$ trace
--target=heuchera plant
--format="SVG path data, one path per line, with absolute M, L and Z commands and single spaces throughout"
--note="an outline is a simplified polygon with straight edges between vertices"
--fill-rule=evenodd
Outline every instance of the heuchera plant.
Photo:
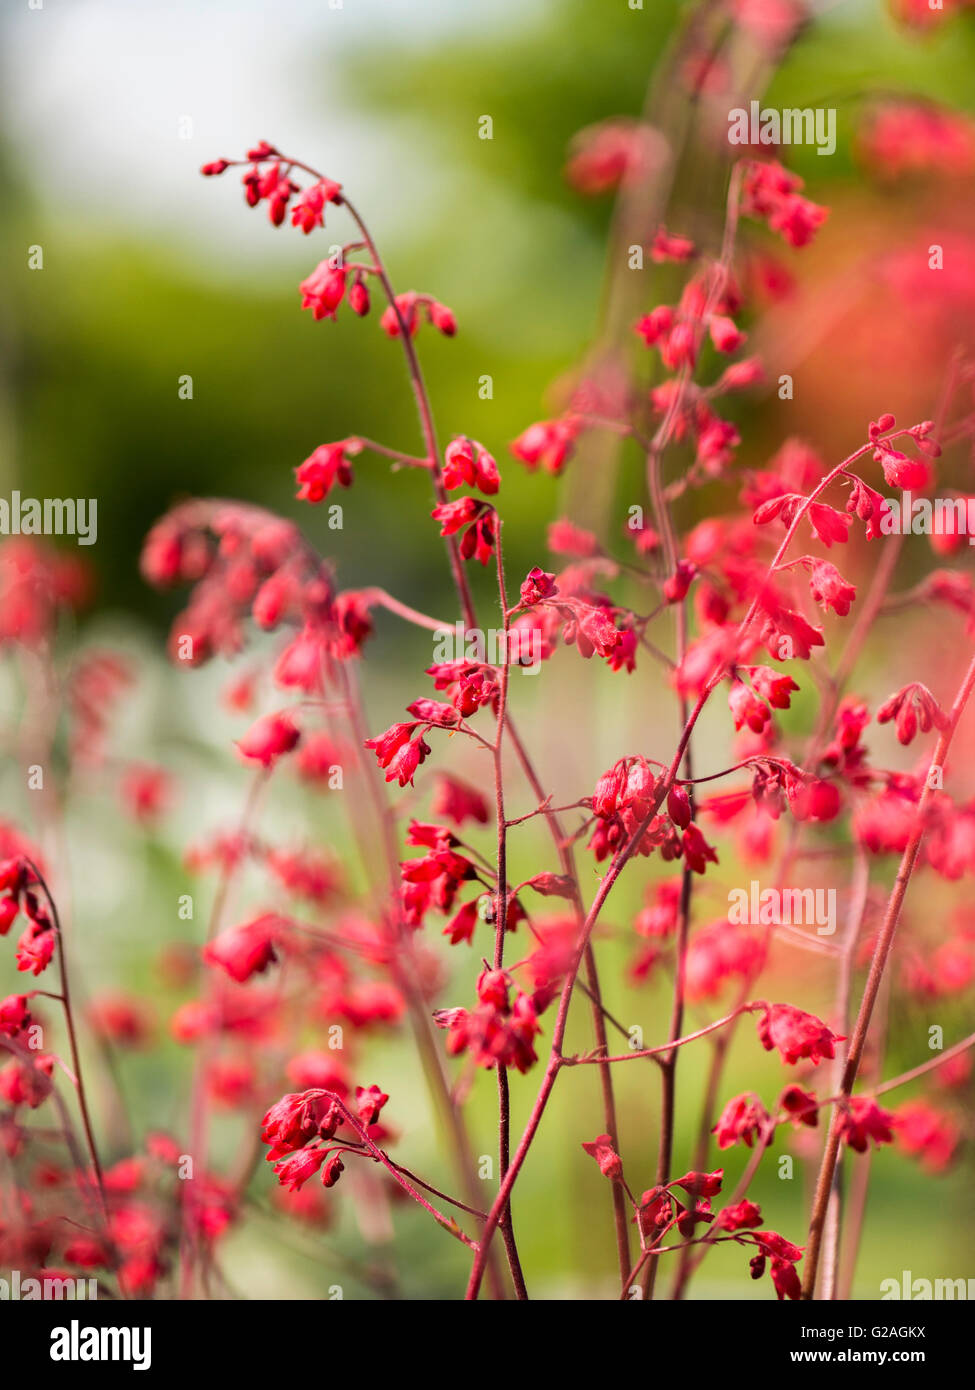
M 616 560 L 595 535 L 563 520 L 538 537 L 538 564 L 512 580 L 504 561 L 504 483 L 486 443 L 463 435 L 440 447 L 419 354 L 425 333 L 456 334 L 455 314 L 429 293 L 397 290 L 366 223 L 340 183 L 262 140 L 244 157 L 205 164 L 209 178 L 241 170 L 246 204 L 309 236 L 344 219 L 351 236 L 300 283 L 300 304 L 316 320 L 372 316 L 400 346 L 419 415 L 417 454 L 357 436 L 323 442 L 295 467 L 298 499 L 312 507 L 349 486 L 370 455 L 429 476 L 429 507 L 415 521 L 445 553 L 445 603 L 471 635 L 483 631 L 468 578 L 473 564 L 494 574 L 501 652 L 433 662 L 402 692 L 403 717 L 384 730 L 367 723 L 360 683 L 377 606 L 430 636 L 451 626 L 378 587 L 345 591 L 294 523 L 239 501 L 188 500 L 164 515 L 146 539 L 141 568 L 150 584 L 191 590 L 172 630 L 171 657 L 190 666 L 241 655 L 251 629 L 279 635 L 271 674 L 280 700 L 257 715 L 258 662 L 230 683 L 227 704 L 254 719 L 235 745 L 252 783 L 237 828 L 191 848 L 188 867 L 217 875 L 200 992 L 171 1020 L 174 1037 L 197 1050 L 187 1147 L 195 1180 L 177 1181 L 184 1145 L 160 1133 L 107 1169 L 101 1163 L 81 1069 L 58 912 L 40 853 L 11 827 L 3 828 L 0 921 L 26 982 L 59 980 L 0 1000 L 0 1141 L 12 1164 L 31 1158 L 27 1110 L 55 1105 L 75 1175 L 51 1162 L 43 1203 L 23 1189 L 0 1223 L 3 1263 L 102 1271 L 127 1295 L 151 1295 L 171 1275 L 183 1296 L 220 1291 L 216 1246 L 241 1213 L 258 1151 L 281 1209 L 308 1222 L 324 1221 L 350 1169 L 373 1175 L 350 1199 L 376 1202 L 387 1187 L 414 1201 L 469 1254 L 467 1295 L 528 1296 L 511 1201 L 556 1087 L 584 1084 L 575 1068 L 595 1071 L 605 1132 L 570 1136 L 597 1164 L 617 1247 L 620 1298 L 653 1293 L 669 1261 L 678 1298 L 716 1243 L 742 1246 L 742 1278 L 768 1275 L 777 1298 L 835 1297 L 840 1283 L 838 1162 L 896 1142 L 936 1172 L 953 1161 L 962 1132 L 949 1096 L 966 1079 L 972 1035 L 886 1082 L 866 1050 L 909 887 L 917 871 L 954 879 L 975 864 L 975 809 L 954 801 L 942 771 L 975 680 L 975 659 L 955 691 L 911 681 L 874 711 L 845 689 L 889 592 L 899 538 L 883 534 L 884 489 L 929 490 L 941 448 L 971 434 L 971 418 L 954 419 L 956 393 L 973 371 L 955 358 L 938 418 L 904 425 L 881 413 L 846 458 L 827 466 L 810 446 L 789 439 L 763 469 L 737 469 L 738 430 L 720 414 L 722 399 L 762 382 L 763 364 L 744 353 L 746 304 L 737 274 L 741 218 L 761 221 L 793 249 L 809 244 L 828 215 L 779 161 L 748 154 L 729 170 L 723 242 L 713 255 L 668 227 L 654 230 L 651 257 L 684 268 L 677 303 L 654 305 L 633 324 L 636 345 L 664 370 L 648 390 L 642 356 L 625 384 L 587 375 L 563 413 L 529 425 L 509 447 L 517 466 L 562 474 L 587 434 L 610 431 L 642 451 L 651 522 L 628 529 L 632 555 Z M 680 709 L 680 737 L 666 750 L 656 728 L 567 804 L 554 806 L 518 726 L 511 671 L 564 645 L 605 666 L 604 680 L 623 686 L 637 663 L 654 663 Z M 693 887 L 717 865 L 723 840 L 782 889 L 809 848 L 851 867 L 846 923 L 835 940 L 773 921 L 700 923 Z M 354 835 L 381 850 L 385 867 L 353 908 L 331 854 L 270 844 L 256 826 L 261 792 L 288 767 L 313 787 L 345 768 L 365 793 L 348 801 Z M 405 1025 L 413 1036 L 457 1170 L 459 1193 L 443 1193 L 394 1157 L 398 1103 L 358 1063 L 359 1039 Z M 605 1001 L 594 935 L 618 881 L 652 859 L 670 866 L 647 887 L 632 978 L 669 974 L 673 1002 L 651 1045 L 636 1047 Z M 3 638 L 46 654 L 59 611 L 77 601 L 76 585 L 52 554 L 24 543 L 3 566 Z M 749 1188 L 783 1125 L 824 1136 L 808 1225 L 785 1234 L 768 1229 Z M 583 133 L 569 175 L 587 193 L 620 185 L 654 153 L 641 126 L 615 123 Z M 74 668 L 68 684 L 75 756 L 97 760 L 112 702 L 131 675 L 104 653 Z M 962 913 L 929 959 L 905 942 L 898 986 L 928 998 L 961 992 L 975 975 L 975 936 Z M 835 1008 L 826 1020 L 805 1009 L 800 978 L 789 1000 L 761 997 L 774 940 L 828 959 L 836 977 Z M 613 1073 L 636 1064 L 660 1080 L 660 1127 L 654 1172 L 627 1158 L 627 1114 L 617 1114 Z M 691 1170 L 675 1177 L 674 1120 L 679 1057 L 704 1045 L 710 1061 Z M 498 1116 L 496 1181 L 478 1181 L 463 1102 L 478 1069 L 494 1072 Z M 753 1049 L 781 1057 L 783 1083 L 778 1095 L 728 1094 L 724 1076 L 732 1036 L 749 1019 Z M 217 1174 L 206 1157 L 210 1105 L 243 1107 L 254 1143 L 239 1172 Z M 904 601 L 938 604 L 969 639 L 975 629 L 975 589 L 966 573 L 934 569 Z M 103 1041 L 138 1046 L 147 1032 L 144 1007 L 123 996 L 98 999 L 87 1021 Z M 162 770 L 135 763 L 119 773 L 131 814 L 151 821 L 169 796 Z M 717 706 L 734 750 L 726 767 L 698 774 L 693 738 L 703 712 Z M 228 888 L 246 863 L 263 867 L 276 905 L 227 921 Z M 526 881 L 510 881 L 508 840 L 535 819 L 548 829 L 550 852 Z M 738 508 L 679 531 L 680 498 L 721 484 L 738 487 Z M 34 1014 L 43 999 L 64 1010 L 71 1065 L 33 1045 Z M 437 930 L 466 961 L 467 992 L 448 999 L 427 937 Z M 864 594 L 844 576 L 837 558 L 858 530 L 878 557 Z M 812 684 L 816 726 L 804 743 L 785 736 L 776 716 Z M 873 721 L 918 750 L 912 774 L 879 765 L 888 731 L 865 743 Z M 451 757 L 466 743 L 481 750 L 489 794 L 451 772 Z M 592 1048 L 573 1054 L 564 1046 L 573 1001 L 591 1015 Z M 740 1145 L 751 1150 L 740 1181 L 728 1192 L 716 1153 Z M 887 1110 L 888 1093 L 924 1075 L 938 1091 Z M 349 1025 L 343 1052 L 304 1043 L 336 1018 Z M 78 1091 L 80 1137 L 53 1080 L 57 1065 Z M 433 793 L 427 820 L 398 813 L 406 789 Z M 627 580 L 652 595 L 643 613 L 607 591 Z M 688 1030 L 687 1009 L 729 995 L 710 1023 Z M 522 1132 L 511 1131 L 511 1088 L 533 1096 Z M 841 651 L 832 677 L 814 663 L 828 632 Z M 273 1037 L 279 1060 L 270 1076 L 254 1056 Z M 667 459 L 690 446 L 690 463 L 668 481 Z M 511 781 L 533 809 L 509 816 Z M 890 885 L 875 918 L 871 874 Z M 76 1202 L 70 1227 L 51 1214 Z

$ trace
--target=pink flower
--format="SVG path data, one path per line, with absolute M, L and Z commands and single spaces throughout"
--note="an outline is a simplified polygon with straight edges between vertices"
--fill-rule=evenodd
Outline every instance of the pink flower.
M 924 459 L 913 459 L 886 444 L 880 444 L 874 453 L 874 459 L 882 465 L 884 476 L 888 485 L 908 490 L 923 490 L 929 485 L 931 478 L 931 467 Z
M 692 258 L 696 252 L 694 242 L 686 238 L 668 233 L 665 228 L 660 227 L 656 232 L 652 241 L 650 254 L 654 263 L 661 263 L 667 261 L 683 262 Z
M 585 128 L 574 137 L 571 153 L 564 172 L 568 181 L 578 192 L 591 196 L 610 191 L 620 185 L 639 181 L 665 160 L 667 152 L 666 143 L 660 133 L 652 127 L 621 119 L 613 119 Z
M 746 725 L 753 733 L 760 734 L 771 719 L 771 712 L 767 705 L 741 681 L 736 679 L 731 684 L 728 699 L 729 706 L 733 715 L 735 728 L 738 732 Z
M 825 608 L 832 608 L 839 616 L 846 616 L 856 596 L 855 586 L 847 582 L 836 568 L 830 562 L 816 559 L 812 561 L 810 586 L 813 599 Z
M 292 225 L 299 227 L 304 234 L 310 233 L 313 229 L 324 225 L 323 211 L 326 202 L 341 203 L 341 185 L 327 179 L 322 179 L 302 192 L 292 208 L 291 213 Z
M 919 1099 L 904 1103 L 894 1113 L 892 1120 L 899 1146 L 908 1154 L 920 1156 L 923 1165 L 930 1173 L 940 1173 L 950 1166 L 957 1152 L 962 1136 L 962 1128 L 950 1114 L 925 1100 Z
M 744 343 L 746 336 L 729 317 L 714 314 L 709 321 L 708 330 L 715 348 L 720 352 L 729 354 L 735 351 Z
M 164 769 L 149 764 L 133 763 L 128 766 L 123 774 L 120 790 L 122 799 L 130 815 L 142 825 L 151 825 L 165 812 L 171 797 L 171 781 Z
M 798 194 L 804 182 L 796 175 L 790 173 L 777 161 L 755 162 L 748 164 L 743 189 L 743 211 L 748 215 L 766 220 L 771 229 L 779 232 L 790 245 L 799 248 L 809 243 L 828 215 L 828 209 L 814 204 Z

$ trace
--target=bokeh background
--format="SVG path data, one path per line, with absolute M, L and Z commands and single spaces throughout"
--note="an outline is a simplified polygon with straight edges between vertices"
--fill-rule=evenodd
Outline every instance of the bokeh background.
M 184 1126 L 190 1058 L 165 1033 L 179 996 L 158 977 L 159 949 L 186 936 L 176 914 L 185 845 L 235 817 L 247 777 L 229 749 L 241 729 L 218 705 L 225 670 L 172 671 L 163 652 L 174 600 L 151 593 L 137 573 L 145 531 L 170 504 L 192 494 L 243 497 L 294 518 L 335 562 L 344 588 L 373 582 L 437 616 L 455 616 L 442 551 L 431 535 L 425 479 L 363 462 L 339 533 L 294 500 L 292 470 L 318 443 L 358 432 L 411 452 L 420 446 L 400 351 L 371 318 L 318 325 L 298 310 L 297 284 L 320 257 L 322 244 L 246 211 L 236 180 L 202 181 L 198 165 L 266 138 L 340 179 L 368 218 L 399 288 L 425 289 L 454 308 L 461 329 L 453 342 L 428 333 L 420 343 L 442 438 L 466 431 L 492 447 L 502 465 L 506 549 L 512 578 L 544 560 L 544 523 L 564 513 L 601 530 L 620 554 L 623 507 L 642 498 L 637 455 L 586 455 L 564 481 L 526 473 L 505 454 L 508 440 L 561 403 L 561 384 L 602 332 L 613 290 L 612 198 L 583 199 L 562 176 L 568 144 L 580 127 L 650 109 L 666 129 L 681 98 L 650 80 L 681 34 L 691 6 L 656 0 L 635 11 L 622 0 L 440 0 L 238 0 L 49 0 L 3 7 L 0 395 L 0 495 L 97 497 L 96 591 L 72 641 L 127 650 L 140 673 L 112 736 L 120 754 L 156 760 L 172 772 L 178 797 L 152 835 L 121 816 L 113 786 L 64 784 L 64 829 L 54 846 L 85 992 L 112 984 L 153 996 L 160 1024 L 153 1047 L 118 1064 L 136 1128 Z M 858 154 L 857 134 L 871 99 L 908 92 L 970 114 L 975 22 L 962 15 L 931 32 L 910 31 L 872 0 L 825 5 L 781 63 L 758 68 L 765 104 L 836 107 L 837 153 L 790 152 L 811 196 L 834 210 L 814 250 L 786 258 L 797 279 L 795 294 L 756 325 L 754 346 L 799 385 L 790 403 L 762 393 L 732 407 L 744 436 L 741 464 L 760 467 L 788 435 L 809 436 L 831 461 L 861 442 L 866 422 L 885 410 L 916 419 L 933 414 L 952 347 L 973 333 L 972 171 L 942 181 L 876 179 Z M 514 1206 L 532 1292 L 564 1298 L 612 1293 L 614 1257 L 607 1194 L 579 1143 L 602 1129 L 593 1076 L 582 1070 L 561 1080 Z M 268 1175 L 255 1179 L 256 1217 L 232 1237 L 227 1267 L 242 1296 L 316 1299 L 340 1281 L 349 1297 L 375 1297 L 369 1266 L 392 1267 L 405 1297 L 456 1297 L 464 1254 L 419 1213 L 398 1210 L 396 1244 L 366 1245 L 349 1202 L 324 1236 L 266 1219 Z M 673 746 L 676 714 L 649 665 L 630 677 L 590 670 L 569 650 L 540 681 L 515 679 L 514 700 L 557 801 L 587 793 L 601 769 L 634 746 L 662 758 Z M 877 1156 L 855 1294 L 876 1298 L 881 1278 L 970 1276 L 973 1202 L 966 1164 L 935 1180 L 899 1153 Z M 882 623 L 856 689 L 881 697 L 913 675 L 948 697 L 962 656 L 955 631 L 900 618 Z M 669 989 L 626 984 L 633 914 L 658 866 L 641 865 L 607 911 L 600 949 L 605 990 L 618 1017 L 663 1038 Z M 412 1168 L 449 1183 L 449 1170 L 409 1049 L 380 1040 L 370 1055 Z M 427 639 L 380 615 L 364 674 L 371 726 L 378 731 L 426 687 Z M 669 225 L 713 245 L 720 233 L 722 166 L 707 138 L 692 126 L 676 177 Z M 659 1101 L 656 1069 L 619 1068 L 622 1141 L 633 1186 L 651 1185 Z M 335 798 L 307 795 L 282 778 L 266 811 L 275 832 L 333 846 L 359 877 Z M 5 672 L 1 693 L 15 743 L 1 777 L 5 814 L 40 832 L 17 753 L 31 729 L 17 677 Z M 811 1178 L 800 1159 L 792 1182 L 768 1172 L 754 1185 L 770 1226 L 801 1241 Z M 887 1075 L 924 1059 L 928 1024 L 961 1030 L 952 1011 L 893 1005 Z M 747 1283 L 743 1251 L 722 1249 L 708 1257 L 695 1297 L 769 1297 L 769 1287 Z M 750 1086 L 771 1100 L 784 1075 L 743 1027 L 724 1095 Z M 676 1170 L 689 1158 L 706 1051 L 682 1058 Z M 776 962 L 784 987 L 810 1008 L 828 998 L 828 978 L 803 955 Z M 947 245 L 945 290 L 913 287 L 911 257 L 934 239 Z M 494 1085 L 482 1076 L 469 1105 L 477 1152 L 491 1152 Z M 515 881 L 550 863 L 545 838 L 528 829 L 513 846 Z M 737 869 L 731 861 L 700 890 L 702 921 L 720 915 Z M 634 294 L 646 306 L 668 297 L 673 270 L 649 270 Z M 718 766 L 727 732 L 721 717 L 704 724 L 699 760 Z M 908 544 L 897 584 L 904 588 L 931 563 L 922 539 Z M 230 1160 L 244 1140 L 239 1120 L 219 1121 L 216 1150 Z M 958 900 L 938 887 L 924 889 L 925 926 Z M 787 718 L 792 733 L 809 729 L 816 707 L 811 688 Z M 517 1126 L 536 1087 L 532 1076 L 512 1080 Z M 468 999 L 475 966 L 464 958 L 450 1003 Z M 957 776 L 971 780 L 971 741 L 957 753 Z M 27 247 L 43 246 L 43 271 L 27 270 Z M 477 139 L 480 116 L 492 116 L 494 139 Z M 12 962 L 2 960 L 0 993 L 13 986 Z M 724 1164 L 733 1176 L 747 1155 L 730 1150 Z M 481 602 L 492 603 L 489 577 L 476 576 Z M 852 570 L 865 575 L 875 558 L 857 553 Z M 518 785 L 511 804 L 530 810 L 529 792 Z M 193 376 L 192 401 L 177 394 L 184 373 Z M 493 377 L 493 399 L 477 393 L 483 374 Z M 586 1020 L 579 1014 L 572 1037 L 584 1047 Z

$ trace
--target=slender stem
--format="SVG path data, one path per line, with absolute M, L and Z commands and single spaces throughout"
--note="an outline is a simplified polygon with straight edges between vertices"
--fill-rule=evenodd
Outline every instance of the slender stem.
M 499 600 L 503 623 L 503 661 L 500 674 L 495 738 L 492 750 L 494 777 L 497 843 L 496 870 L 494 969 L 499 972 L 503 966 L 508 904 L 507 889 L 507 828 L 504 797 L 503 747 L 510 674 L 508 643 L 509 621 L 503 559 L 501 518 L 496 518 L 495 551 Z M 499 1060 L 496 1065 L 499 1115 L 498 1133 L 499 1181 L 504 1181 L 510 1162 L 510 1101 L 508 1068 Z M 501 1233 L 517 1298 L 522 1301 L 528 1297 L 514 1233 L 510 1203 L 501 1215 Z
M 654 1047 L 611 1056 L 594 1055 L 588 1056 L 564 1057 L 560 1059 L 560 1066 L 597 1065 L 605 1067 L 621 1062 L 656 1056 L 667 1055 L 687 1044 L 708 1035 L 725 1026 L 744 1012 L 749 1011 L 752 1006 L 746 1005 L 737 1008 L 727 1015 L 689 1034 L 675 1038 L 669 1038 L 667 1042 Z
M 343 197 L 343 202 L 359 229 L 375 264 L 377 273 L 399 327 L 399 338 L 404 350 L 409 378 L 414 395 L 425 445 L 430 462 L 430 470 L 438 503 L 447 501 L 447 493 L 443 484 L 438 444 L 429 397 L 413 339 L 398 303 L 382 258 L 363 219 L 353 204 Z M 451 536 L 444 539 L 451 569 L 467 627 L 472 629 L 477 625 L 471 593 L 456 539 Z
M 46 881 L 38 867 L 30 858 L 24 859 L 43 892 L 50 908 L 57 945 L 59 971 L 61 983 L 61 998 L 67 1031 L 80 1113 L 85 1137 L 103 1208 L 105 1204 L 103 1172 L 95 1139 L 80 1060 L 74 1016 L 71 1001 L 69 975 L 67 967 L 62 928 L 56 902 Z
M 852 987 L 857 945 L 866 907 L 869 884 L 869 865 L 865 851 L 859 848 L 855 862 L 850 902 L 832 1013 L 844 1037 L 849 1037 Z M 823 1300 L 835 1299 L 838 1274 L 843 1204 L 842 1159 L 837 1163 L 827 1211 L 822 1286 Z M 841 1085 L 845 1056 L 845 1044 L 840 1042 L 833 1066 L 833 1089 Z
M 842 1099 L 849 1100 L 859 1070 L 874 1007 L 892 945 L 902 906 L 916 862 L 925 827 L 927 809 L 932 797 L 929 773 L 918 805 L 914 828 L 904 852 L 874 951 L 849 1047 L 842 1088 Z M 807 1300 L 814 1296 L 821 1252 L 824 1222 L 841 1140 L 839 1124 L 842 1106 L 834 1108 L 813 1204 L 803 1282 L 802 1297 Z M 967 670 L 952 707 L 947 727 L 940 735 L 930 767 L 942 768 L 955 731 L 975 684 L 975 658 Z
M 545 794 L 531 758 L 508 714 L 508 733 L 529 784 L 540 803 L 539 812 L 544 815 L 554 844 L 562 872 L 573 883 L 573 904 L 580 932 L 585 916 L 572 846 L 566 838 L 555 808 L 550 807 L 550 798 Z M 597 1049 L 606 1050 L 608 1045 L 605 1025 L 607 1014 L 603 1006 L 596 957 L 591 942 L 587 940 L 584 955 L 586 983 L 583 989 L 590 1001 L 590 1009 Z M 629 1215 L 624 1195 L 618 1183 L 611 1185 L 618 1262 L 622 1272 L 628 1268 L 630 1259 Z M 599 1073 L 605 1131 L 610 1136 L 614 1149 L 619 1152 L 619 1130 L 612 1076 L 607 1068 Z M 626 1030 L 616 1024 L 624 1035 Z

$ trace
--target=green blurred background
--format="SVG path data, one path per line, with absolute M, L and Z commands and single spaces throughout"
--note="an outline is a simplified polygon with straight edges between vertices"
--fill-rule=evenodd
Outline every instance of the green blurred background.
M 140 658 L 140 682 L 113 734 L 120 753 L 157 759 L 176 774 L 181 796 L 156 837 L 121 822 L 112 796 L 89 789 L 68 801 L 66 826 L 77 950 L 87 989 L 111 983 L 157 995 L 162 1019 L 174 1007 L 155 974 L 159 946 L 184 934 L 173 904 L 186 885 L 179 858 L 187 841 L 233 819 L 246 779 L 228 752 L 241 727 L 217 708 L 222 671 L 172 672 L 161 655 L 174 600 L 150 593 L 137 574 L 138 549 L 149 525 L 174 502 L 190 494 L 243 497 L 293 517 L 337 564 L 341 585 L 381 584 L 418 608 L 454 617 L 424 479 L 362 460 L 339 533 L 294 500 L 292 470 L 318 443 L 358 432 L 410 452 L 420 447 L 400 351 L 371 318 L 318 325 L 298 310 L 297 283 L 347 230 L 340 211 L 309 240 L 245 208 L 235 176 L 204 182 L 198 165 L 266 138 L 340 179 L 371 225 L 399 289 L 427 290 L 454 308 L 461 330 L 452 342 L 426 331 L 419 341 L 442 437 L 469 432 L 495 451 L 502 468 L 506 550 L 512 580 L 545 557 L 543 524 L 580 501 L 548 476 L 530 476 L 506 456 L 507 441 L 553 406 L 552 384 L 577 365 L 600 320 L 612 199 L 581 199 L 562 178 L 566 147 L 580 126 L 642 109 L 650 76 L 690 8 L 667 0 L 533 3 L 347 0 L 339 10 L 313 0 L 251 2 L 47 0 L 42 10 L 5 6 L 1 238 L 5 266 L 0 353 L 0 494 L 98 497 L 97 598 L 80 625 L 83 644 L 123 646 Z M 800 279 L 799 322 L 769 329 L 763 346 L 804 384 L 793 404 L 763 397 L 732 407 L 743 427 L 742 463 L 760 466 L 787 434 L 811 432 L 825 452 L 860 442 L 864 422 L 884 410 L 931 415 L 943 362 L 907 369 L 895 346 L 913 331 L 887 302 L 892 324 L 859 309 L 854 333 L 839 315 L 822 328 L 808 310 L 943 210 L 939 195 L 868 187 L 850 147 L 865 96 L 907 90 L 970 111 L 975 29 L 958 22 L 919 42 L 867 1 L 829 6 L 775 74 L 766 104 L 836 105 L 841 145 L 831 160 L 800 149 L 792 162 L 834 214 L 816 252 L 789 260 Z M 614 1260 L 607 1191 L 578 1144 L 602 1129 L 594 1076 L 583 1069 L 561 1080 L 514 1204 L 531 1292 L 565 1298 L 612 1294 Z M 615 677 L 562 653 L 541 682 L 515 680 L 514 700 L 557 800 L 586 793 L 601 768 L 634 746 L 663 757 L 674 742 L 674 714 L 653 670 Z M 392 1262 L 406 1297 L 456 1297 L 467 1262 L 421 1213 L 399 1210 L 395 1247 L 368 1250 L 345 1202 L 339 1224 L 324 1237 L 257 1220 L 230 1238 L 232 1282 L 251 1297 L 321 1297 L 338 1281 L 348 1297 L 372 1295 L 358 1262 Z M 906 1266 L 928 1278 L 970 1275 L 972 1196 L 963 1169 L 937 1181 L 889 1150 L 877 1157 L 856 1293 L 871 1298 Z M 451 1179 L 409 1050 L 378 1041 L 369 1055 L 402 1135 L 401 1159 L 436 1182 Z M 620 983 L 634 940 L 628 923 L 656 866 L 638 868 L 608 911 L 601 970 L 614 1013 L 662 1039 L 670 994 L 665 983 L 640 992 Z M 426 687 L 427 641 L 381 616 L 364 674 L 371 727 L 379 730 Z M 173 1042 L 121 1063 L 138 1125 L 183 1126 L 189 1059 Z M 656 1070 L 637 1064 L 618 1069 L 624 1152 L 634 1188 L 651 1185 L 659 1101 Z M 279 786 L 267 814 L 280 839 L 308 834 L 347 853 L 338 805 Z M 791 1182 L 769 1170 L 754 1186 L 768 1225 L 801 1242 L 811 1177 L 800 1161 Z M 962 1020 L 894 1007 L 886 1075 L 923 1060 L 929 1022 L 957 1036 Z M 876 649 L 862 693 L 887 693 L 900 669 L 945 659 L 925 631 Z M 695 1296 L 769 1298 L 769 1285 L 747 1282 L 744 1251 L 723 1248 L 708 1257 Z M 784 1075 L 743 1027 L 723 1095 L 751 1086 L 770 1102 Z M 674 194 L 680 209 L 720 226 L 720 189 L 691 149 Z M 682 1057 L 676 1172 L 689 1160 L 705 1051 Z M 802 955 L 777 965 L 811 1008 L 827 999 L 828 979 Z M 494 1084 L 481 1076 L 470 1105 L 476 1152 L 491 1152 Z M 545 838 L 528 829 L 513 847 L 515 881 L 550 863 Z M 726 733 L 722 716 L 703 726 L 701 762 L 718 766 Z M 731 869 L 701 889 L 701 921 L 720 915 Z M 617 504 L 642 499 L 635 455 L 617 473 Z M 14 765 L 3 782 L 9 816 L 32 816 Z M 466 957 L 444 1002 L 467 1002 L 474 967 Z M 536 1074 L 512 1080 L 517 1126 L 535 1089 Z M 815 699 L 808 690 L 785 724 L 795 734 L 809 728 Z M 228 1159 L 242 1142 L 234 1119 L 220 1123 L 217 1142 Z M 972 210 L 968 190 L 950 209 L 960 235 Z M 645 272 L 648 308 L 670 283 Z M 27 247 L 43 246 L 44 271 L 27 270 Z M 732 1179 L 748 1155 L 733 1149 L 723 1159 Z M 494 140 L 476 138 L 481 115 L 493 117 Z M 851 341 L 859 376 L 834 350 Z M 489 577 L 475 576 L 481 602 L 493 603 Z M 578 1013 L 573 1045 L 586 1046 L 586 1019 Z M 182 375 L 193 376 L 193 400 L 178 397 Z M 493 399 L 478 396 L 482 374 L 493 377 Z M 518 785 L 512 805 L 529 810 L 529 792 Z

